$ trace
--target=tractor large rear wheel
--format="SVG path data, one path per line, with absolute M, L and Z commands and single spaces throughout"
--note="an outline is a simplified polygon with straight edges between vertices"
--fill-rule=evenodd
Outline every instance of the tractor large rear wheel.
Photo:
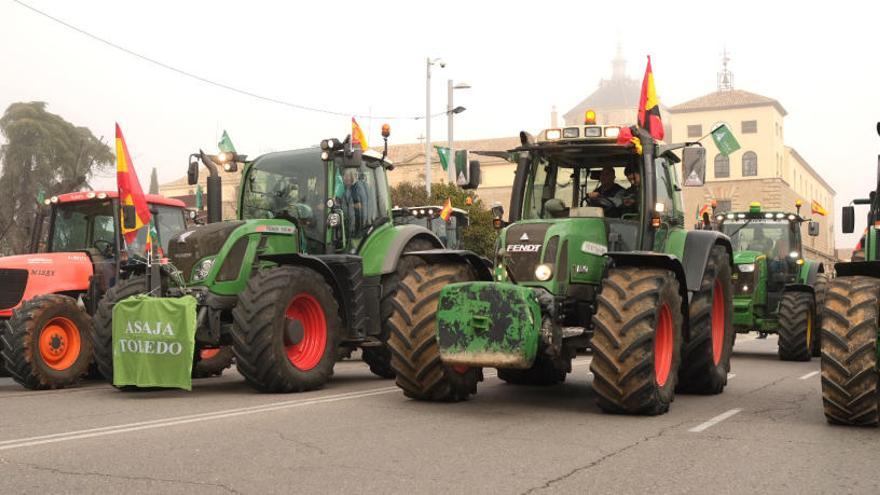
M 233 347 L 238 370 L 249 384 L 261 392 L 301 392 L 322 387 L 332 376 L 342 328 L 338 305 L 331 288 L 320 274 L 308 268 L 297 266 L 284 266 L 261 271 L 251 278 L 246 289 L 240 294 L 234 311 Z
M 831 282 L 826 297 L 821 326 L 822 330 L 821 379 L 824 410 L 827 421 L 833 424 L 858 425 L 877 425 L 880 420 L 878 365 L 877 347 L 878 323 L 878 305 L 880 301 L 880 279 L 856 276 L 852 277 L 838 277 Z
M 593 385 L 598 405 L 604 412 L 654 415 L 666 412 L 673 400 L 679 365 L 682 339 L 682 302 L 678 283 L 673 273 L 667 270 L 635 267 L 611 268 L 603 283 L 594 320 L 596 329 L 591 342 L 594 354 L 590 368 L 594 375 Z
M 702 279 L 700 291 L 694 294 L 689 306 L 690 328 L 690 339 L 683 349 L 681 366 L 679 373 L 678 392 L 703 394 L 720 394 L 726 385 L 735 334 L 732 327 L 731 272 L 726 250 L 720 246 L 714 246 L 710 254 L 707 266 Z
M 376 347 L 363 347 L 362 352 L 362 359 L 369 367 L 371 372 L 383 378 L 394 378 L 395 374 L 391 362 L 391 353 L 387 346 L 387 342 L 392 330 L 389 320 L 393 309 L 393 302 L 402 278 L 408 273 L 417 262 L 418 258 L 410 256 L 401 256 L 395 271 L 381 277 L 382 291 L 380 303 L 381 325 L 381 332 L 378 338 L 384 345 Z M 405 246 L 403 253 L 409 252 L 433 249 L 437 247 L 426 239 L 413 239 Z
M 93 321 L 77 304 L 76 299 L 63 295 L 51 294 L 37 297 L 26 302 L 15 311 L 2 330 L 2 358 L 11 377 L 22 386 L 31 390 L 54 389 L 76 385 L 87 372 L 93 357 L 93 347 L 90 338 Z
M 107 291 L 98 304 L 94 319 L 94 325 L 93 340 L 95 352 L 95 361 L 99 371 L 108 382 L 113 383 L 113 372 L 112 311 L 115 304 L 123 299 L 140 294 L 145 294 L 147 290 L 146 276 L 133 276 L 119 282 Z
M 814 322 L 817 326 L 814 332 L 811 354 L 812 357 L 819 357 L 821 354 L 821 333 L 817 324 L 821 322 L 825 299 L 829 285 L 830 278 L 824 273 L 818 273 L 814 286 L 816 314 Z
M 446 365 L 441 361 L 437 339 L 436 320 L 440 291 L 446 284 L 474 280 L 474 276 L 468 265 L 457 263 L 427 264 L 420 260 L 402 279 L 394 300 L 394 307 L 389 320 L 391 331 L 388 342 L 391 353 L 391 364 L 396 374 L 396 383 L 404 392 L 406 396 L 414 399 L 451 402 L 465 400 L 476 393 L 477 382 L 481 379 L 481 369 Z
M 778 336 L 778 354 L 780 359 L 786 361 L 809 361 L 814 340 L 818 332 L 815 323 L 815 308 L 814 295 L 808 292 L 797 292 L 787 291 L 783 295 L 779 305 L 778 318 L 779 323 Z

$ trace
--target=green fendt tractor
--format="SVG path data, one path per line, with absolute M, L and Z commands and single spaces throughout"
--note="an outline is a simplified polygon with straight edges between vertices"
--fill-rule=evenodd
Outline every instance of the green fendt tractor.
M 687 231 L 673 150 L 682 149 L 687 175 L 700 183 L 705 174 L 705 150 L 689 144 L 664 145 L 642 130 L 633 130 L 641 146 L 617 144 L 618 126 L 586 125 L 544 130 L 537 138 L 521 132 L 521 146 L 507 153 L 516 164 L 508 224 L 499 234 L 493 271 L 485 276 L 463 262 L 419 263 L 402 280 L 391 317 L 393 329 L 389 342 L 398 385 L 409 398 L 457 402 L 474 394 L 484 366 L 497 368 L 499 378 L 513 384 L 551 385 L 565 380 L 577 348 L 592 348 L 593 386 L 600 409 L 613 413 L 658 414 L 667 411 L 676 390 L 704 394 L 720 393 L 726 385 L 733 339 L 730 283 L 731 247 L 727 237 L 716 231 Z M 624 175 L 625 170 L 633 185 L 620 196 L 597 194 L 601 183 Z M 600 188 L 610 192 L 620 189 L 606 183 Z M 407 257 L 430 260 L 417 252 Z
M 453 208 L 448 219 L 444 221 L 441 216 L 443 206 L 418 206 L 414 207 L 395 207 L 392 211 L 394 225 L 418 225 L 423 226 L 435 233 L 447 249 L 462 249 L 462 231 L 469 226 L 469 216 L 465 210 L 458 208 Z
M 265 154 L 248 163 L 238 156 L 198 154 L 199 158 L 212 173 L 208 180 L 208 223 L 171 239 L 167 253 L 170 263 L 161 277 L 150 277 L 154 287 L 161 280 L 161 293 L 171 296 L 191 293 L 198 301 L 196 348 L 232 345 L 238 370 L 252 387 L 265 392 L 307 391 L 322 386 L 332 374 L 339 347 L 360 347 L 373 373 L 383 377 L 393 377 L 386 341 L 391 330 L 387 322 L 401 277 L 410 270 L 412 261 L 401 256 L 403 252 L 441 248 L 440 240 L 428 229 L 413 225 L 392 226 L 386 170 L 393 168 L 386 155 L 352 146 L 350 137 L 343 142 L 334 139 L 322 140 L 321 147 Z M 117 301 L 148 290 L 146 276 L 124 282 L 110 291 L 100 305 L 96 319 L 96 356 L 101 373 L 113 380 L 111 308 Z M 236 220 L 220 221 L 220 180 L 216 164 L 223 162 L 226 171 L 235 171 L 244 162 Z M 197 182 L 198 161 L 190 161 L 189 183 Z
M 733 275 L 734 308 L 733 325 L 738 333 L 747 333 L 753 331 L 778 334 L 778 354 L 780 359 L 790 361 L 807 361 L 820 352 L 820 337 L 817 328 L 817 309 L 821 307 L 827 289 L 828 279 L 822 263 L 805 259 L 801 235 L 802 225 L 807 222 L 809 236 L 818 236 L 819 223 L 800 216 L 800 201 L 797 201 L 797 213 L 774 211 L 762 211 L 760 203 L 752 202 L 748 211 L 719 213 L 715 217 L 715 227 L 730 237 L 734 252 L 735 269 Z
M 880 372 L 880 291 L 880 210 L 880 156 L 878 156 L 877 181 L 868 198 L 853 200 L 855 205 L 869 205 L 863 248 L 865 258 L 861 261 L 835 263 L 836 278 L 831 281 L 824 303 L 821 322 L 822 341 L 821 346 L 821 385 L 825 416 L 829 423 L 835 424 L 876 426 L 880 421 Z M 845 206 L 842 212 L 842 231 L 849 234 L 854 231 L 854 206 Z M 880 122 L 876 128 L 880 135 Z

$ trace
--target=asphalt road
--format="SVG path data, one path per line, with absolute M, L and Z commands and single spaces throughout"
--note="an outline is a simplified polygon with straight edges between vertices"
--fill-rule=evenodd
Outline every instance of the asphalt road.
M 499 381 L 489 369 L 476 398 L 463 404 L 435 404 L 407 400 L 390 381 L 374 378 L 360 361 L 339 362 L 334 380 L 322 391 L 289 395 L 266 395 L 253 392 L 233 370 L 222 377 L 195 381 L 193 392 L 171 391 L 123 393 L 95 381 L 76 389 L 28 393 L 6 378 L 0 378 L 0 493 L 484 493 L 801 493 L 880 493 L 880 430 L 828 426 L 822 414 L 817 359 L 807 363 L 782 363 L 776 358 L 776 338 L 761 340 L 740 336 L 736 345 L 731 379 L 725 392 L 718 396 L 678 396 L 669 413 L 658 417 L 626 417 L 603 414 L 594 404 L 587 356 L 579 357 L 565 384 L 549 388 L 511 386 Z

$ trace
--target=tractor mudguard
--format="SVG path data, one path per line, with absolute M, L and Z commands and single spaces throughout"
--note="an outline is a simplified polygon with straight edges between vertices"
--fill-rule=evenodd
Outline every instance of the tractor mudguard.
M 818 273 L 824 273 L 824 268 L 822 263 L 814 261 L 807 261 L 799 274 L 799 283 L 802 283 L 811 286 L 815 285 Z
M 526 287 L 506 283 L 486 282 L 451 283 L 442 289 L 439 300 L 437 319 L 438 340 L 441 358 L 445 364 L 475 367 L 488 367 L 526 369 L 532 366 L 537 350 L 542 320 L 540 306 L 534 291 Z
M 687 231 L 682 262 L 688 290 L 694 292 L 700 290 L 700 286 L 711 250 L 716 245 L 722 245 L 727 250 L 732 268 L 733 260 L 732 249 L 729 238 L 721 232 L 706 230 Z
M 469 265 L 476 275 L 476 280 L 489 281 L 495 280 L 492 273 L 492 263 L 488 259 L 484 258 L 469 250 L 460 250 L 435 249 L 410 252 L 403 254 L 406 256 L 416 256 L 430 263 L 455 262 Z
M 880 278 L 880 261 L 860 261 L 858 262 L 843 262 L 835 264 L 835 271 L 837 276 L 866 276 L 876 278 Z
M 365 244 L 360 247 L 358 252 L 364 259 L 364 273 L 371 276 L 376 275 L 383 275 L 394 272 L 397 268 L 399 260 L 407 244 L 415 238 L 427 239 L 437 248 L 442 248 L 442 243 L 438 237 L 427 228 L 415 225 L 399 225 L 370 237 Z

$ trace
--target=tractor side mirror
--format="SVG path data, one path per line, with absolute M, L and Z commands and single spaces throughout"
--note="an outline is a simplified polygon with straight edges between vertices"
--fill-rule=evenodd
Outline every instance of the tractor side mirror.
M 481 183 L 481 175 L 480 162 L 477 160 L 470 160 L 468 167 L 468 180 L 466 184 L 461 184 L 462 189 L 477 189 Z
M 706 166 L 706 148 L 695 146 L 683 148 L 682 157 L 684 176 L 684 187 L 692 187 L 703 186 L 705 182 Z
M 814 237 L 818 236 L 820 232 L 820 227 L 819 222 L 815 221 L 810 221 L 808 225 L 808 232 L 809 236 Z
M 854 233 L 854 206 L 844 206 L 842 209 L 842 233 Z
M 134 205 L 124 205 L 122 208 L 123 221 L 123 225 L 124 229 L 129 230 L 136 228 L 137 222 L 136 210 Z
M 198 159 L 191 157 L 188 167 L 187 175 L 188 185 L 196 185 L 198 182 L 199 174 L 199 170 Z

